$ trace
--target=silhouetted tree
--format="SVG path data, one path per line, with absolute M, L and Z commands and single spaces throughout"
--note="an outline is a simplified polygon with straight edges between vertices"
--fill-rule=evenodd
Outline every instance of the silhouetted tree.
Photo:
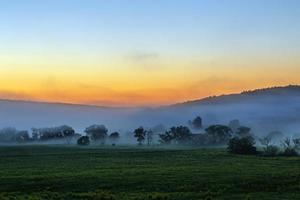
M 211 126 L 210 126 L 206 129 L 205 130 L 208 135 L 209 143 L 212 144 L 226 144 L 228 142 L 232 135 L 232 131 L 228 126 L 222 125 L 213 125 Z
M 192 122 L 192 124 L 193 128 L 197 129 L 201 129 L 202 127 L 202 118 L 199 116 L 197 116 Z
M 185 126 L 180 126 L 176 127 L 171 127 L 170 130 L 165 132 L 165 134 L 160 134 L 160 142 L 165 144 L 169 144 L 173 141 L 178 144 L 185 144 L 189 142 L 191 142 L 190 141 L 192 134 L 189 128 Z
M 160 139 L 159 142 L 163 144 L 171 144 L 171 143 L 174 138 L 171 132 L 169 131 L 167 131 L 163 134 L 159 134 Z
M 88 136 L 82 136 L 77 140 L 77 144 L 80 145 L 89 145 L 90 144 L 90 140 Z
M 109 135 L 109 140 L 114 144 L 119 140 L 120 136 L 121 135 L 117 132 L 114 132 Z
M 228 147 L 227 148 L 230 153 L 239 154 L 255 154 L 257 153 L 256 148 L 254 145 L 255 143 L 254 139 L 251 137 L 245 137 L 241 138 L 235 137 L 231 139 L 230 139 L 228 143 Z
M 107 133 L 108 131 L 104 125 L 92 125 L 88 127 L 85 130 L 85 132 L 91 139 L 95 141 L 99 141 L 103 144 L 104 144 L 107 137 Z
M 176 127 L 172 127 L 170 130 L 172 134 L 173 135 L 176 142 L 179 143 L 184 144 L 182 143 L 187 143 L 190 139 L 192 134 L 191 133 L 190 129 L 188 127 L 184 126 L 180 126 Z
M 145 128 L 142 127 L 138 127 L 140 128 L 135 129 L 134 134 L 134 136 L 137 140 L 139 145 L 142 145 L 143 141 L 144 142 L 146 134 L 147 131 L 143 129 Z

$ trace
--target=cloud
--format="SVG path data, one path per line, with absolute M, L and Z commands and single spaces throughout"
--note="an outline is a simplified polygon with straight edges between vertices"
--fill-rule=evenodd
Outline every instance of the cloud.
M 140 51 L 134 51 L 136 52 L 132 52 L 125 58 L 131 63 L 129 64 L 137 69 L 148 70 L 146 71 L 151 70 L 161 69 L 162 67 L 161 61 L 160 57 L 161 58 L 160 54 L 156 52 Z
M 159 54 L 155 52 L 136 52 L 132 54 L 131 57 L 133 60 L 138 61 L 147 61 L 154 60 L 158 58 L 159 58 Z

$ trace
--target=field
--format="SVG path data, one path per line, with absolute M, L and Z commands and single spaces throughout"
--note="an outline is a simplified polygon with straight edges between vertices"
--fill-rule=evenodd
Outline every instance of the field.
M 135 199 L 140 200 L 145 199 L 170 200 L 231 199 L 300 199 L 300 158 L 291 158 L 281 157 L 271 158 L 256 156 L 246 156 L 230 155 L 223 149 L 190 149 L 134 148 L 126 147 L 88 148 L 53 146 L 22 146 L 20 147 L 0 147 L 0 199 L 101 199 Z

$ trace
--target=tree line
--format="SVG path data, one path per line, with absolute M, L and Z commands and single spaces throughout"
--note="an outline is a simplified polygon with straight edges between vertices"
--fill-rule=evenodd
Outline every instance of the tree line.
M 165 145 L 180 145 L 203 146 L 227 146 L 228 151 L 232 153 L 243 154 L 255 154 L 259 153 L 255 145 L 257 141 L 261 144 L 263 150 L 261 154 L 268 156 L 277 155 L 297 155 L 297 152 L 300 147 L 300 139 L 294 138 L 284 138 L 282 133 L 278 131 L 272 132 L 266 136 L 258 139 L 252 132 L 250 127 L 240 125 L 239 120 L 233 120 L 227 125 L 218 124 L 210 125 L 204 128 L 201 117 L 197 116 L 194 120 L 188 122 L 186 126 L 174 126 L 166 130 L 164 128 L 160 127 L 156 129 L 147 129 L 141 126 L 135 129 L 130 133 L 138 145 L 151 145 L 159 143 Z M 14 128 L 6 128 L 0 129 L 0 143 L 12 143 L 41 142 L 53 140 L 63 140 L 67 145 L 75 142 L 79 145 L 100 144 L 104 145 L 108 143 L 112 145 L 117 145 L 121 137 L 120 132 L 113 132 L 109 133 L 107 128 L 103 125 L 94 124 L 84 129 L 85 135 L 78 134 L 71 126 L 64 125 L 56 127 L 46 128 L 32 128 L 31 136 L 28 131 L 21 130 L 21 131 Z M 277 137 L 281 139 L 281 147 L 275 145 L 272 140 Z M 122 137 L 127 137 L 123 135 Z

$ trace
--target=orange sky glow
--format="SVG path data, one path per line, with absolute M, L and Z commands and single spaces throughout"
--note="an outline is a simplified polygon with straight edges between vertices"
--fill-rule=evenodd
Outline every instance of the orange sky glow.
M 257 0 L 249 1 L 233 1 L 225 4 L 217 0 L 205 1 L 200 0 L 174 1 L 125 1 L 114 0 L 110 1 L 60 1 L 56 0 L 46 1 L 30 1 L 4 2 L 0 4 L 0 98 L 53 102 L 75 103 L 108 106 L 156 106 L 177 103 L 209 96 L 240 92 L 252 89 L 293 84 L 300 84 L 300 22 L 299 1 L 268 0 L 263 2 Z

